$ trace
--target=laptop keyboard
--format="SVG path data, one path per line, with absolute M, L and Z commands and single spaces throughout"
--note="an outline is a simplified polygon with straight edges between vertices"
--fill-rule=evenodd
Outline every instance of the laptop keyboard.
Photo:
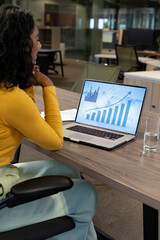
M 123 135 L 114 133 L 108 132 L 101 130 L 99 130 L 91 128 L 81 126 L 77 125 L 76 125 L 72 127 L 69 127 L 68 130 L 70 130 L 86 134 L 92 135 L 98 137 L 104 138 L 106 139 L 115 140 L 122 137 L 123 136 L 125 135 Z

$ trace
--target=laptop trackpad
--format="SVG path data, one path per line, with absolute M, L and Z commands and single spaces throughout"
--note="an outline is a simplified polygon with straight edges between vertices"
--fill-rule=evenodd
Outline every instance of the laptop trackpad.
M 70 139 L 84 140 L 87 140 L 92 139 L 92 135 L 91 137 L 88 135 L 84 136 L 86 135 L 81 135 L 81 136 L 78 134 L 72 134 L 71 136 L 70 134 Z

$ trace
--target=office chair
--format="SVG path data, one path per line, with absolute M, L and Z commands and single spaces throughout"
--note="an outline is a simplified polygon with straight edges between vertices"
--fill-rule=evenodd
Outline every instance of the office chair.
M 51 195 L 55 194 L 61 191 L 65 191 L 73 186 L 73 182 L 70 178 L 63 176 L 44 176 L 36 178 L 27 180 L 23 182 L 17 184 L 11 188 L 11 190 L 4 199 L 0 200 L 0 210 L 5 207 L 11 208 L 19 205 L 24 204 L 25 209 L 25 203 L 29 202 Z M 53 237 L 59 234 L 70 230 L 74 228 L 75 224 L 71 218 L 67 216 L 65 216 L 41 222 L 11 230 L 3 232 L 0 232 L 0 239 L 7 240 L 44 240 L 48 238 Z
M 20 144 L 16 151 L 16 152 L 11 162 L 12 164 L 20 162 L 19 161 L 20 154 L 21 148 L 21 144 Z
M 42 54 L 38 53 L 37 58 L 37 65 L 39 65 L 40 69 L 41 72 L 46 75 L 48 74 L 48 63 L 49 59 L 48 61 L 48 55 L 46 54 Z
M 44 176 L 32 179 L 27 180 L 19 183 L 12 187 L 10 191 L 4 199 L 0 200 L 0 210 L 5 207 L 11 208 L 29 202 L 46 197 L 71 188 L 74 185 L 71 179 L 65 176 L 54 176 Z M 71 230 L 75 227 L 75 224 L 71 218 L 67 216 L 60 217 L 41 222 L 22 227 L 4 232 L 0 232 L 0 239 L 7 240 L 44 240 L 50 237 L 53 237 L 61 233 Z M 18 163 L 20 155 L 21 147 L 21 143 L 17 150 L 11 163 Z
M 46 53 L 48 54 L 42 53 L 38 53 L 37 58 L 37 64 L 38 66 L 39 64 L 40 70 L 43 74 L 48 75 L 48 71 L 49 69 L 54 71 L 53 72 L 54 74 L 58 74 L 58 71 L 54 68 L 56 67 L 55 62 L 57 58 L 57 54 L 55 53 Z
M 120 45 L 116 44 L 115 47 L 116 54 L 117 60 L 117 65 L 120 66 L 121 70 L 121 72 L 122 76 L 124 72 L 134 71 L 138 71 L 143 70 L 143 66 L 138 60 L 138 58 L 135 46 L 124 45 Z
M 49 60 L 48 65 L 48 70 L 52 70 L 55 75 L 59 73 L 58 72 L 56 69 L 56 63 L 55 63 L 57 59 L 57 53 L 50 53 L 48 56 L 48 62 Z
M 107 65 L 107 66 L 100 64 L 99 64 L 92 62 L 87 62 L 81 74 L 77 80 L 75 82 L 71 89 L 71 91 L 81 93 L 82 88 L 83 86 L 84 80 L 88 79 L 103 80 L 101 81 L 115 82 L 117 81 L 120 70 L 121 69 L 117 66 L 111 66 Z

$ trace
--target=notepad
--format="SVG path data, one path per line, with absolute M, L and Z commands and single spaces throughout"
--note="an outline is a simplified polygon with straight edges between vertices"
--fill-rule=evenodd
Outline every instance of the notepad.
M 60 111 L 61 115 L 62 121 L 75 121 L 75 120 L 77 109 L 73 108 L 75 109 L 71 109 Z M 44 120 L 45 117 L 45 113 L 43 112 L 45 111 L 41 112 L 41 115 Z

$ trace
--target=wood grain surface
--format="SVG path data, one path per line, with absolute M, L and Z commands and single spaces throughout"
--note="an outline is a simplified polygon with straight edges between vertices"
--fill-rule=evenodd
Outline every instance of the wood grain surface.
M 132 141 L 110 151 L 104 150 L 67 141 L 64 141 L 64 145 L 60 151 L 49 151 L 42 148 L 25 138 L 23 143 L 31 147 L 80 171 L 91 176 L 101 182 L 116 188 L 134 198 L 158 210 L 160 209 L 160 151 L 158 147 L 158 153 L 151 153 L 143 154 L 143 141 L 144 123 L 145 115 L 156 114 L 149 112 L 143 112 L 138 130 L 137 137 Z M 59 102 L 60 110 L 63 110 L 77 107 L 78 105 L 80 94 L 57 88 L 57 95 Z M 43 100 L 41 94 L 41 89 L 37 88 L 36 91 L 36 98 L 37 106 L 41 112 L 43 109 Z

